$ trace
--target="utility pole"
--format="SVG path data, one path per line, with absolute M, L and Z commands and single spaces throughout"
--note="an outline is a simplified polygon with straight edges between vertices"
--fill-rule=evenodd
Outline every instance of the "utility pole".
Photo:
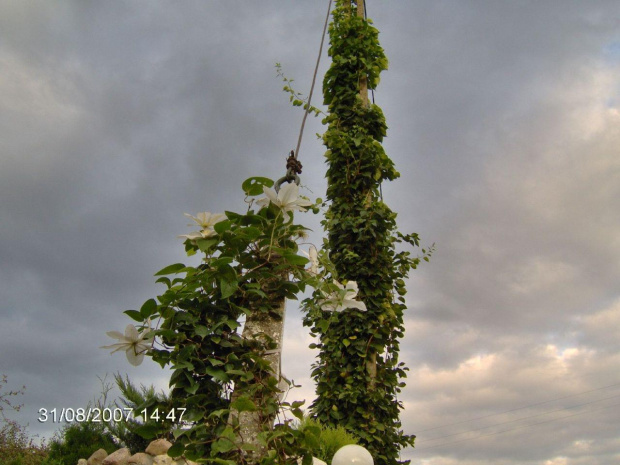
M 369 107 L 368 90 L 368 79 L 366 75 L 360 76 L 359 89 L 360 96 L 365 107 Z M 365 20 L 365 0 L 357 0 L 357 16 Z
M 366 367 L 369 377 L 368 387 L 370 391 L 375 389 L 377 373 L 377 354 L 375 350 L 370 347 L 366 362 Z M 359 77 L 359 93 L 363 104 L 365 108 L 369 108 L 368 87 L 368 79 L 367 75 L 363 74 Z M 357 0 L 357 16 L 365 20 L 365 0 Z M 368 207 L 372 198 L 368 197 L 367 205 Z
M 250 393 L 250 399 L 258 408 L 253 411 L 244 410 L 240 412 L 232 407 L 229 419 L 229 424 L 238 419 L 238 443 L 242 446 L 251 446 L 252 450 L 248 454 L 248 463 L 255 464 L 265 455 L 266 447 L 257 439 L 260 433 L 272 427 L 275 415 L 266 415 L 262 414 L 262 408 L 269 399 L 265 398 L 261 390 L 253 390 L 251 385 L 236 388 L 231 398 L 231 405 L 242 395 Z M 279 382 L 281 377 L 281 353 L 284 327 L 285 305 L 285 299 L 283 298 L 275 302 L 273 311 L 268 314 L 261 312 L 253 312 L 247 317 L 242 334 L 244 340 L 265 343 L 267 338 L 275 348 L 267 351 L 262 357 L 270 363 L 271 375 Z M 278 393 L 272 393 L 272 400 L 277 399 Z

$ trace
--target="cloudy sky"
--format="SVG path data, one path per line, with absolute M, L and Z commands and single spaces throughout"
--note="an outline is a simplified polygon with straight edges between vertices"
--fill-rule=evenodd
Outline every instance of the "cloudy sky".
M 620 463 L 620 8 L 617 1 L 422 0 L 381 2 L 366 0 L 391 65 L 375 94 L 390 127 L 385 146 L 403 177 L 382 189 L 404 232 L 419 232 L 424 245 L 437 244 L 432 260 L 411 274 L 408 297 L 407 330 L 401 354 L 411 371 L 402 395 L 405 432 L 418 435 L 415 449 L 403 453 L 417 465 L 610 465 Z M 61 425 L 37 422 L 38 408 L 82 408 L 101 391 L 99 378 L 120 371 L 136 382 L 166 387 L 168 374 L 149 360 L 135 369 L 123 357 L 98 348 L 113 342 L 104 332 L 123 329 L 130 321 L 122 312 L 161 292 L 152 275 L 163 266 L 186 259 L 178 235 L 189 232 L 184 212 L 244 210 L 241 181 L 256 174 L 276 178 L 284 174 L 284 158 L 295 145 L 302 114 L 290 105 L 274 66 L 279 61 L 300 92 L 308 93 L 327 1 L 70 1 L 0 0 L 0 373 L 8 375 L 10 389 L 26 385 L 22 411 L 12 417 L 47 438 Z M 314 391 L 309 375 L 313 354 L 295 302 L 289 303 L 283 371 L 304 386 L 289 396 L 310 401 Z M 307 125 L 300 156 L 307 196 L 325 196 L 323 148 L 314 134 L 324 130 L 316 118 Z M 318 219 L 310 214 L 296 218 L 314 229 L 313 241 L 320 242 Z M 319 74 L 330 64 L 325 53 Z

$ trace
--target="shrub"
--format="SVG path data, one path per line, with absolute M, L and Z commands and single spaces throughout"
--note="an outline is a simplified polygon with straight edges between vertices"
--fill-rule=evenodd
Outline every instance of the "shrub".
M 143 452 L 152 440 L 164 438 L 174 442 L 172 431 L 175 423 L 165 418 L 166 412 L 174 411 L 170 396 L 162 392 L 156 393 L 154 385 L 136 387 L 126 374 L 125 378 L 119 373 L 114 375 L 115 382 L 121 392 L 121 398 L 113 404 L 113 408 L 130 408 L 134 416 L 120 422 L 110 422 L 107 426 L 109 431 L 134 453 Z M 150 413 L 156 412 L 161 413 L 162 419 L 143 418 L 140 413 L 145 409 Z
M 66 426 L 56 433 L 49 445 L 49 455 L 47 459 L 63 463 L 65 465 L 75 465 L 80 458 L 87 458 L 97 450 L 101 448 L 110 454 L 119 448 L 114 438 L 105 428 L 101 423 L 84 422 L 82 423 L 73 423 Z
M 0 429 L 0 465 L 40 465 L 43 460 L 47 457 L 47 447 L 44 445 L 36 445 L 32 439 L 27 436 L 26 427 L 20 425 L 14 421 L 4 419 L 3 425 Z
M 23 405 L 12 402 L 12 397 L 24 395 L 25 385 L 20 389 L 0 392 L 0 465 L 39 465 L 47 457 L 47 449 L 45 444 L 39 445 L 35 444 L 33 439 L 29 438 L 26 432 L 26 427 L 21 425 L 15 421 L 7 418 L 5 414 L 5 408 L 18 412 Z M 7 376 L 3 374 L 0 380 L 0 388 L 7 384 Z
M 334 428 L 322 424 L 317 420 L 308 416 L 303 419 L 297 428 L 301 430 L 308 429 L 312 429 L 319 432 L 318 437 L 318 445 L 310 450 L 313 456 L 330 464 L 335 453 L 343 446 L 351 444 L 358 444 L 358 439 L 350 433 L 346 431 L 344 427 L 340 426 Z

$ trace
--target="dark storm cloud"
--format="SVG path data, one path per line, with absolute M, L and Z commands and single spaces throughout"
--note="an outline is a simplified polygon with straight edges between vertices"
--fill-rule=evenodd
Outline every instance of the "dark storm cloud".
M 403 178 L 382 187 L 386 201 L 398 214 L 402 230 L 420 232 L 424 245 L 438 244 L 431 262 L 412 272 L 408 296 L 407 333 L 401 356 L 412 368 L 404 400 L 403 424 L 410 433 L 589 391 L 618 382 L 620 312 L 617 289 L 620 272 L 617 148 L 620 144 L 618 59 L 614 47 L 620 40 L 620 20 L 615 2 L 366 2 L 391 64 L 374 96 L 386 114 L 389 130 L 385 145 Z M 37 408 L 82 407 L 101 391 L 98 377 L 119 370 L 129 372 L 134 381 L 166 387 L 166 373 L 148 362 L 134 370 L 122 357 L 97 348 L 111 342 L 104 331 L 123 329 L 130 322 L 121 312 L 160 292 L 151 275 L 166 264 L 186 260 L 176 235 L 188 232 L 183 212 L 243 210 L 240 182 L 251 175 L 282 176 L 286 154 L 295 145 L 302 114 L 289 106 L 273 67 L 279 61 L 299 92 L 308 92 L 326 7 L 322 2 L 64 2 L 0 2 L 0 294 L 0 372 L 8 374 L 12 386 L 27 384 L 26 406 L 17 419 L 48 436 L 58 425 L 36 423 Z M 481 464 L 609 465 L 617 462 L 617 411 L 611 408 L 548 424 L 484 438 L 431 449 L 433 435 L 419 433 L 419 448 L 403 456 L 428 465 Z M 314 392 L 307 373 L 314 354 L 307 349 L 295 304 L 290 306 L 284 371 L 305 384 L 299 395 L 309 400 Z M 323 130 L 317 118 L 307 124 L 300 158 L 304 165 L 303 182 L 314 196 L 324 196 L 323 148 L 313 135 Z M 319 217 L 297 217 L 315 230 L 310 240 L 320 244 Z M 617 392 L 601 390 L 575 400 L 594 401 Z M 465 430 L 438 430 L 437 437 Z M 530 415 L 545 413 L 543 407 L 527 410 Z M 328 65 L 324 58 L 318 80 Z M 313 102 L 322 100 L 317 87 Z
M 273 65 L 279 60 L 296 72 L 309 72 L 312 58 L 297 69 L 298 55 L 318 47 L 318 41 L 291 44 L 286 37 L 315 30 L 312 19 L 296 10 L 286 17 L 262 14 L 259 7 L 236 9 L 198 2 L 181 9 L 165 4 L 118 3 L 113 7 L 87 2 L 66 3 L 61 6 L 33 2 L 3 4 L 2 80 L 3 104 L 0 120 L 3 134 L 2 224 L 3 332 L 1 346 L 3 371 L 27 385 L 26 407 L 19 419 L 35 430 L 50 434 L 56 425 L 38 425 L 35 420 L 37 407 L 81 406 L 98 393 L 97 375 L 117 370 L 122 361 L 97 348 L 110 342 L 103 332 L 127 325 L 122 309 L 136 307 L 159 290 L 153 284 L 152 273 L 167 263 L 184 259 L 177 234 L 188 232 L 182 212 L 243 208 L 238 187 L 248 175 L 265 174 L 275 177 L 283 174 L 285 153 L 293 146 L 298 114 L 288 107 Z M 162 375 L 157 368 L 139 367 L 131 376 L 151 381 Z M 275 51 L 274 43 L 285 44 Z

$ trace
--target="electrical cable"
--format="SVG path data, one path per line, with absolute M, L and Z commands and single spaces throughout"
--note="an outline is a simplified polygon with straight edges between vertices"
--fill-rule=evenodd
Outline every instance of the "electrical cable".
M 306 105 L 304 114 L 301 125 L 298 139 L 296 149 L 291 151 L 286 164 L 286 174 L 275 182 L 274 188 L 278 193 L 283 182 L 294 182 L 298 185 L 301 183 L 298 174 L 301 174 L 302 166 L 298 160 L 298 156 L 305 126 L 306 119 L 311 107 L 311 101 L 321 56 L 331 8 L 332 0 L 329 0 L 320 46 L 313 77 L 310 91 Z
M 328 7 L 323 30 L 318 57 L 316 63 L 309 96 L 301 126 L 296 149 L 294 153 L 294 157 L 297 158 L 299 153 L 301 143 L 306 120 L 310 109 L 312 96 L 315 84 L 317 74 L 322 53 L 323 46 L 329 20 L 329 15 L 331 10 L 332 0 L 329 0 Z

